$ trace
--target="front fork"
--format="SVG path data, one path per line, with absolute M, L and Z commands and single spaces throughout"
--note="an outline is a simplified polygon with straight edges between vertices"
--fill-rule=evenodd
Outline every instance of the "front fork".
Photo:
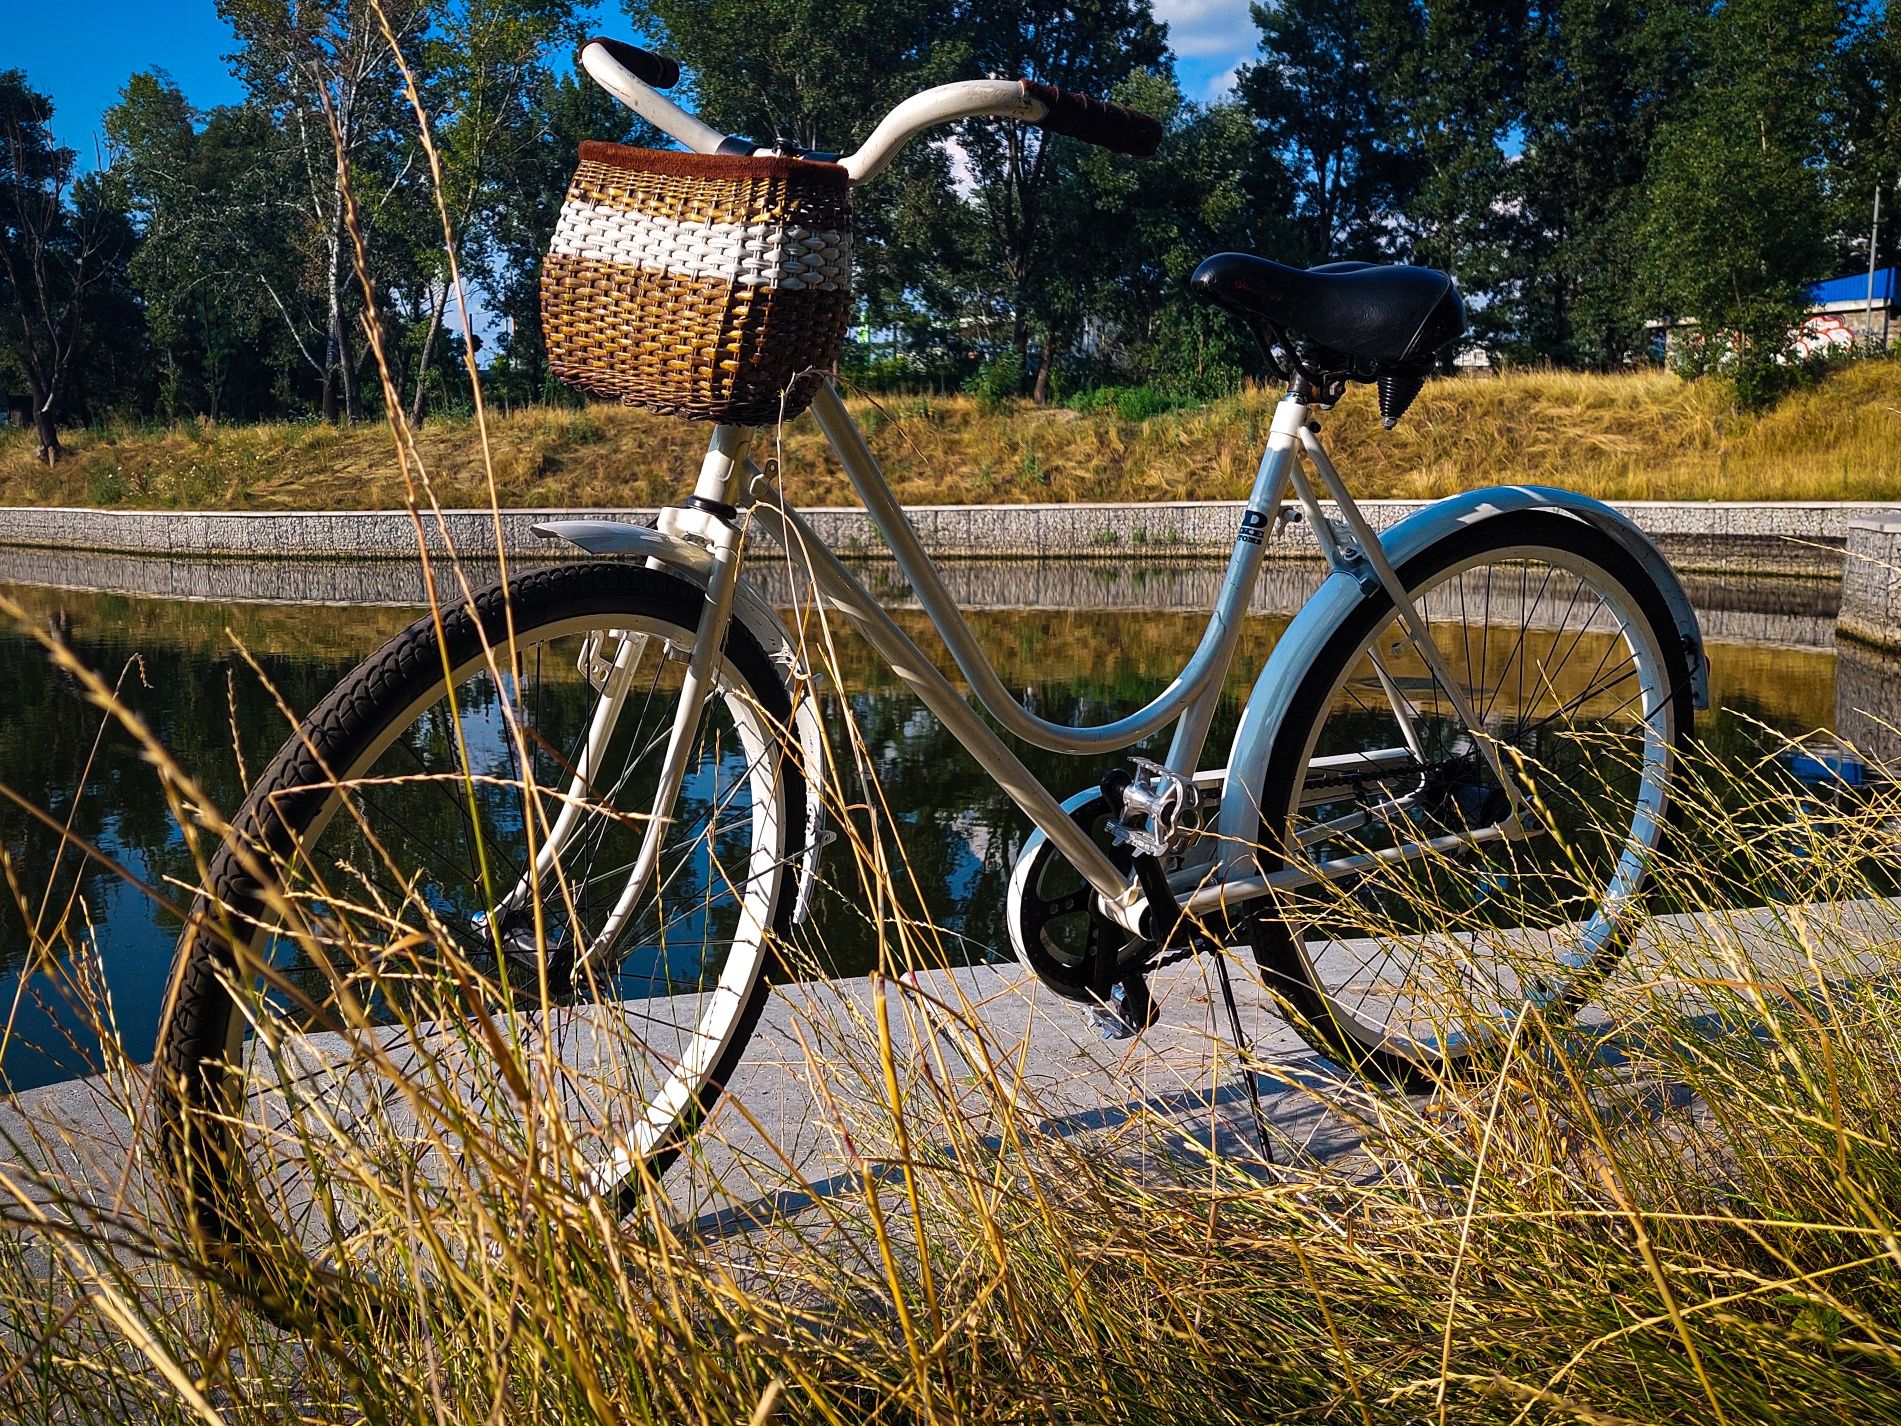
M 687 660 L 669 738 L 639 850 L 621 892 L 598 931 L 575 959 L 576 978 L 607 961 L 655 870 L 685 776 L 708 693 L 714 685 L 734 607 L 745 538 L 744 522 L 724 502 L 749 434 L 742 428 L 722 426 L 714 428 L 693 502 L 686 508 L 662 513 L 692 527 L 690 535 L 712 555 L 699 622 Z M 599 697 L 581 759 L 569 781 L 562 805 L 530 869 L 497 904 L 490 921 L 499 926 L 508 912 L 526 903 L 547 879 L 558 874 L 560 856 L 585 811 L 598 796 L 597 776 L 649 637 L 623 633 L 606 667 L 582 667 L 584 678 L 600 674 Z M 597 663 L 600 652 L 591 645 L 583 653 L 584 665 Z

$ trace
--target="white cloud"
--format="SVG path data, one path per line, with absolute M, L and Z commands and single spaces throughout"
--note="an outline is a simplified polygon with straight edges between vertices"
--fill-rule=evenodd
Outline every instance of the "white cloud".
M 954 135 L 941 138 L 938 142 L 947 154 L 950 162 L 950 176 L 953 188 L 960 195 L 967 198 L 975 192 L 977 184 L 968 153 Z
M 1259 38 L 1251 20 L 1249 0 L 1155 0 L 1153 8 L 1157 19 L 1167 23 L 1171 48 L 1183 59 L 1232 57 L 1253 53 Z
M 1228 97 L 1234 88 L 1238 77 L 1239 64 L 1229 66 L 1209 79 L 1203 98 L 1213 102 Z

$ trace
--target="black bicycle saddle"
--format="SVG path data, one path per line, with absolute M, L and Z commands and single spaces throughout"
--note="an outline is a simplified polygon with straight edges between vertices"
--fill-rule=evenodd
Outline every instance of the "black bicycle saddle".
M 1427 361 L 1435 350 L 1465 331 L 1464 304 L 1450 276 L 1426 267 L 1339 262 L 1304 270 L 1241 252 L 1212 255 L 1201 263 L 1190 280 L 1194 292 L 1231 311 L 1294 330 L 1326 350 L 1351 360 L 1356 378 L 1367 379 L 1380 374 L 1368 367 L 1409 367 Z

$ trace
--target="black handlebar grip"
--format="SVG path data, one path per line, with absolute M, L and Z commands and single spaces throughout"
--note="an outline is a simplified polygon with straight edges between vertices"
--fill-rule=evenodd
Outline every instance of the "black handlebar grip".
M 1162 138 L 1162 127 L 1157 119 L 1116 104 L 1064 91 L 1052 86 L 1025 79 L 1021 81 L 1026 96 L 1046 104 L 1048 112 L 1038 125 L 1049 132 L 1063 134 L 1120 153 L 1141 157 L 1154 155 Z
M 598 45 L 604 48 L 610 56 L 640 80 L 653 88 L 664 90 L 679 82 L 680 66 L 676 60 L 649 52 L 626 42 L 606 37 L 597 36 L 587 41 L 587 45 Z

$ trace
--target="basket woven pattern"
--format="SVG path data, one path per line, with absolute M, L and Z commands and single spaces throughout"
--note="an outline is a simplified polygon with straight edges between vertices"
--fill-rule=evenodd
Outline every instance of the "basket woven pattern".
M 804 411 L 820 378 L 836 361 L 850 314 L 850 180 L 840 166 L 793 159 L 684 154 L 589 142 L 565 198 L 541 280 L 542 317 L 550 366 L 561 380 L 593 394 L 689 419 L 759 425 Z

